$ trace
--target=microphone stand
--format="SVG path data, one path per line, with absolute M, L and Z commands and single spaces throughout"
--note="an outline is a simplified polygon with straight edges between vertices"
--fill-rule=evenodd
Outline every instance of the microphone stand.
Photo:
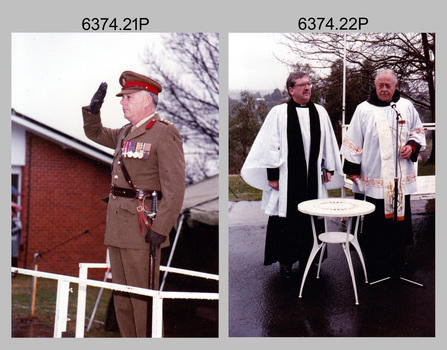
M 394 212 L 393 222 L 395 226 L 397 226 L 398 206 L 398 172 L 399 150 L 399 119 L 401 119 L 401 115 L 397 108 L 395 103 L 391 103 L 391 107 L 395 110 L 396 114 L 396 136 L 395 159 L 395 165 L 394 188 L 394 206 L 393 210 Z M 396 258 L 393 256 L 393 269 L 397 269 L 395 268 L 401 269 L 401 265 L 402 261 L 400 252 L 393 252 L 394 255 L 396 255 L 398 260 L 397 263 L 394 261 Z M 414 284 L 423 287 L 423 284 L 407 279 L 399 275 L 400 280 Z M 389 276 L 370 283 L 371 285 L 388 280 L 392 278 L 392 276 Z M 403 193 L 402 195 L 402 200 L 406 201 Z M 396 229 L 396 234 L 400 231 Z M 400 249 L 400 246 L 394 248 Z M 398 242 L 399 245 L 403 243 Z

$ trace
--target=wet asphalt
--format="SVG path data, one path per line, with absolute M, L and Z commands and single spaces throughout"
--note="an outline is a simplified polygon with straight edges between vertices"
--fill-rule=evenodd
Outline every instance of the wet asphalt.
M 260 202 L 230 202 L 229 210 L 229 337 L 436 337 L 435 302 L 435 199 L 412 201 L 414 244 L 406 249 L 407 265 L 402 277 L 423 284 L 423 287 L 395 278 L 376 284 L 366 284 L 360 262 L 355 251 L 351 253 L 355 272 L 359 301 L 359 305 L 355 304 L 353 288 L 345 256 L 340 245 L 329 245 L 327 259 L 323 261 L 320 274 L 320 279 L 316 280 L 316 273 L 308 275 L 304 289 L 302 298 L 298 298 L 301 280 L 298 274 L 298 262 L 293 267 L 293 275 L 291 281 L 285 281 L 280 278 L 278 264 L 263 266 L 265 236 L 267 217 L 260 211 Z M 338 217 L 329 221 L 330 227 L 343 230 L 345 225 Z

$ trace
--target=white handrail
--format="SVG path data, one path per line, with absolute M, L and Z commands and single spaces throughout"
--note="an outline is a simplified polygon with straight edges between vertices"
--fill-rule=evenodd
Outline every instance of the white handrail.
M 86 284 L 79 284 L 78 294 L 78 298 L 76 334 L 76 338 L 83 338 L 84 336 L 85 325 L 86 295 Z M 155 338 L 154 334 L 161 334 L 162 316 L 162 306 L 161 299 L 157 300 L 153 297 L 153 318 L 152 322 L 153 326 L 152 335 Z M 159 266 L 161 271 L 168 271 L 174 273 L 209 279 L 219 280 L 219 276 L 212 274 L 182 269 L 163 266 Z M 88 268 L 110 268 L 110 263 L 106 262 L 106 263 L 79 263 L 80 271 L 79 277 L 82 279 L 87 279 L 88 272 Z M 155 311 L 161 308 L 159 314 Z
M 11 267 L 11 272 L 43 278 L 53 279 L 58 281 L 56 304 L 54 334 L 54 338 L 62 338 L 62 333 L 66 331 L 69 291 L 70 293 L 69 283 L 75 283 L 79 284 L 78 297 L 78 303 L 76 331 L 76 338 L 84 338 L 85 307 L 86 289 L 87 285 L 95 287 L 102 288 L 148 296 L 153 298 L 152 337 L 157 338 L 162 337 L 162 303 L 163 299 L 196 299 L 219 300 L 219 293 L 193 292 L 159 291 L 109 282 L 87 279 L 87 268 L 92 267 L 100 267 L 108 266 L 108 264 L 80 264 L 80 277 L 76 277 L 26 269 Z M 169 271 L 174 272 L 182 271 L 192 275 L 199 275 L 203 274 L 190 271 L 170 268 Z M 218 280 L 218 276 L 209 274 L 205 274 L 214 279 Z

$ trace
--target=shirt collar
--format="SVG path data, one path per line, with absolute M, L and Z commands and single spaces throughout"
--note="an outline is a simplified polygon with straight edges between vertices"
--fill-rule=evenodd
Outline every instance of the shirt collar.
M 141 126 L 150 119 L 155 116 L 155 113 L 154 113 L 150 115 L 138 122 L 135 126 L 137 128 Z

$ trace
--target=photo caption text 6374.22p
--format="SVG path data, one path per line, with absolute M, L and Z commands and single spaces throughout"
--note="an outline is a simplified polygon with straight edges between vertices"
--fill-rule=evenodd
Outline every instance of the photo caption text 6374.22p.
M 298 28 L 301 30 L 307 30 L 311 31 L 318 30 L 342 31 L 357 30 L 361 30 L 369 23 L 368 18 L 364 17 L 342 17 L 338 19 L 330 17 L 331 18 L 321 17 L 302 17 L 298 19 Z

